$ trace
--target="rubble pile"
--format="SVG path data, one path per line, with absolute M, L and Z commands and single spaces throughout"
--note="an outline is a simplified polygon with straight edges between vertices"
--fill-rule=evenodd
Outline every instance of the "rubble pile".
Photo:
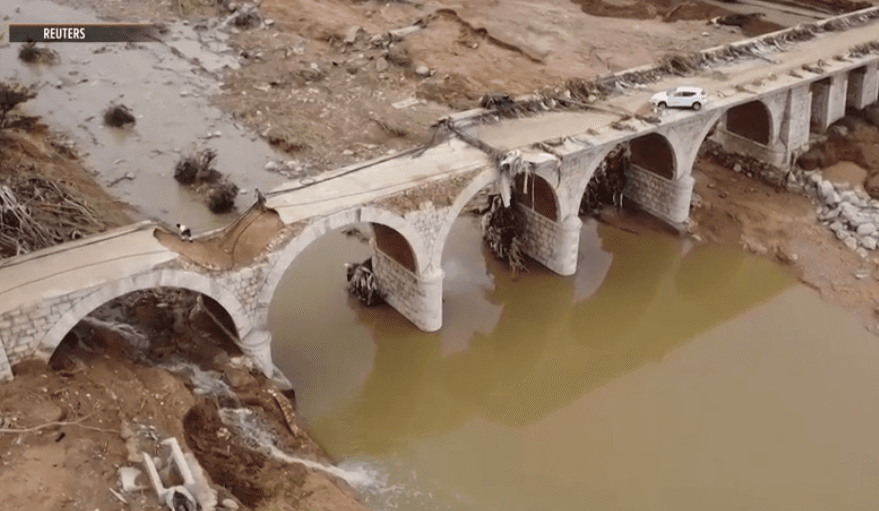
M 725 151 L 720 144 L 709 140 L 705 142 L 700 152 L 700 157 L 707 156 L 719 165 L 751 178 L 756 177 L 773 186 L 783 186 L 792 191 L 798 190 L 796 184 L 792 179 L 790 172 L 786 172 L 775 166 L 749 156 Z
M 802 171 L 798 169 L 795 173 L 801 176 L 806 193 L 815 200 L 819 220 L 834 232 L 839 240 L 863 257 L 879 246 L 879 200 L 872 199 L 861 186 L 855 186 L 845 183 L 834 183 L 823 178 L 820 171 Z

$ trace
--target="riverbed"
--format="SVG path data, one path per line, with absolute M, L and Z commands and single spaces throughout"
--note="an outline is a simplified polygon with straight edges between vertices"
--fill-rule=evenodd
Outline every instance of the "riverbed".
M 343 263 L 365 259 L 369 247 L 336 231 L 315 242 L 293 264 L 271 306 L 276 361 L 296 387 L 299 409 L 317 440 L 344 465 L 367 464 L 385 481 L 365 497 L 373 509 L 485 511 L 615 509 L 659 510 L 750 509 L 875 509 L 879 502 L 879 443 L 874 435 L 879 425 L 879 378 L 875 370 L 879 346 L 853 315 L 827 303 L 771 262 L 732 250 L 654 234 L 635 235 L 588 221 L 583 229 L 578 275 L 564 279 L 536 267 L 516 281 L 503 266 L 484 254 L 475 219 L 461 217 L 455 227 L 443 261 L 445 280 L 444 329 L 432 334 L 419 332 L 389 307 L 363 308 L 345 295 Z

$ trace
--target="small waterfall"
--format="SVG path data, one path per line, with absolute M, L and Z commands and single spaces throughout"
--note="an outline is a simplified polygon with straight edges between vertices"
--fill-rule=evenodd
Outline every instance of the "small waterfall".
M 377 471 L 371 469 L 365 465 L 354 466 L 350 468 L 344 468 L 302 458 L 288 454 L 278 447 L 278 442 L 276 437 L 257 415 L 252 410 L 245 408 L 222 408 L 219 413 L 224 423 L 232 429 L 243 444 L 252 449 L 281 462 L 301 464 L 309 468 L 321 471 L 339 478 L 359 490 L 374 490 L 383 484 Z
M 225 407 L 219 409 L 219 414 L 223 422 L 232 429 L 242 444 L 273 459 L 286 463 L 297 463 L 312 469 L 321 471 L 339 478 L 358 490 L 375 491 L 384 484 L 378 471 L 365 464 L 360 464 L 345 468 L 326 464 L 288 454 L 278 447 L 278 440 L 272 431 L 251 409 L 242 407 L 236 395 L 227 384 L 220 379 L 219 374 L 213 371 L 205 371 L 193 364 L 182 362 L 168 364 L 163 364 L 162 368 L 186 378 L 193 387 L 196 395 L 221 397 L 231 401 L 238 406 L 233 408 Z

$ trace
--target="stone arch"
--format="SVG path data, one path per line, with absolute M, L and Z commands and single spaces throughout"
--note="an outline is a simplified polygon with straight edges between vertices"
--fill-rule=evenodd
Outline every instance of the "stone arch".
M 252 322 L 237 298 L 217 281 L 207 276 L 189 271 L 165 269 L 116 280 L 101 286 L 95 291 L 81 299 L 54 324 L 48 329 L 39 342 L 36 355 L 47 362 L 69 331 L 85 317 L 100 306 L 115 299 L 136 291 L 159 288 L 172 288 L 185 289 L 200 293 L 213 299 L 223 307 L 232 319 L 238 331 L 239 341 L 245 338 L 252 328 Z
M 681 151 L 679 155 L 675 178 L 680 179 L 691 174 L 699 154 L 700 149 L 708 137 L 712 135 L 716 129 L 720 127 L 722 117 L 723 113 L 719 111 L 714 111 L 704 117 L 703 125 L 701 124 L 697 134 L 694 139 L 695 143 L 687 144 L 680 143 Z
M 566 219 L 569 217 L 579 217 L 580 205 L 588 185 L 601 162 L 619 145 L 615 143 L 611 143 L 605 145 L 588 159 L 588 163 L 584 165 L 582 170 L 572 172 L 577 176 L 571 180 L 570 189 L 572 190 L 570 200 L 568 200 L 563 211 L 562 218 Z
M 431 259 L 431 266 L 436 269 L 441 268 L 443 250 L 448 236 L 454 223 L 467 203 L 481 190 L 497 180 L 497 173 L 496 169 L 492 167 L 488 167 L 477 175 L 470 184 L 459 193 L 450 207 L 440 228 L 436 238 Z
M 725 127 L 727 131 L 764 145 L 769 145 L 773 131 L 773 123 L 771 114 L 768 108 L 764 102 L 759 100 L 755 100 L 730 108 L 726 113 L 726 123 Z
M 404 261 L 397 259 L 403 265 L 410 264 L 413 272 L 420 275 L 424 272 L 429 257 L 422 238 L 411 223 L 398 214 L 372 207 L 362 207 L 343 211 L 312 221 L 305 229 L 283 248 L 279 249 L 279 254 L 272 264 L 258 297 L 257 306 L 266 310 L 258 310 L 258 322 L 262 328 L 267 320 L 267 308 L 284 274 L 299 254 L 314 241 L 331 231 L 355 223 L 368 222 L 374 225 L 381 225 L 376 233 L 376 245 L 406 254 L 400 243 L 407 242 L 408 254 Z M 387 253 L 393 257 L 394 253 Z
M 654 132 L 630 140 L 629 144 L 631 152 L 631 163 L 667 179 L 671 180 L 675 178 L 677 165 L 675 150 L 668 138 L 663 135 Z
M 552 221 L 558 221 L 560 208 L 558 197 L 556 192 L 546 179 L 537 174 L 527 175 L 523 173 L 515 176 L 514 181 L 514 193 L 517 201 Z

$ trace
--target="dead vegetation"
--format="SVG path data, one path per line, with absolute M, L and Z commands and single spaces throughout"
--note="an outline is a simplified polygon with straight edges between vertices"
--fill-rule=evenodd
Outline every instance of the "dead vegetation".
M 239 187 L 230 181 L 214 167 L 217 154 L 213 149 L 208 148 L 195 151 L 182 157 L 175 166 L 174 178 L 180 183 L 195 188 L 197 192 L 206 197 L 208 207 L 213 213 L 220 214 L 231 211 L 234 207 L 236 198 L 239 193 Z
M 34 64 L 52 64 L 58 62 L 59 56 L 56 51 L 46 48 L 38 47 L 35 42 L 30 41 L 23 44 L 18 53 L 18 58 L 24 62 Z
M 600 163 L 588 185 L 580 203 L 579 214 L 585 216 L 598 216 L 604 207 L 611 205 L 621 208 L 623 195 L 626 185 L 626 173 L 629 155 L 626 147 L 621 145 L 616 148 Z
M 32 128 L 37 118 L 27 116 L 18 111 L 20 105 L 36 97 L 36 92 L 26 87 L 16 84 L 0 82 L 0 138 L 3 138 L 3 130 L 24 129 Z
M 36 97 L 36 93 L 20 85 L 0 83 L 0 183 L 0 258 L 25 254 L 121 225 L 127 221 L 127 216 L 111 207 L 104 211 L 98 205 L 107 201 L 108 197 L 89 177 L 81 178 L 86 174 L 76 161 L 76 154 L 64 144 L 53 140 L 46 127 L 39 124 L 38 118 L 24 115 L 17 109 L 21 104 Z M 83 193 L 84 187 L 94 193 Z
M 481 224 L 484 239 L 496 257 L 508 263 L 514 275 L 528 271 L 522 235 L 525 229 L 525 216 L 514 204 L 506 208 L 500 195 L 492 195 L 489 200 L 490 204 L 489 211 L 483 215 Z
M 36 176 L 33 168 L 23 172 L 19 169 L 18 175 L 14 177 L 0 176 L 0 242 L 0 257 L 8 257 L 28 253 L 106 230 L 108 226 L 100 217 L 99 213 L 82 200 L 61 182 Z
M 374 306 L 384 303 L 384 294 L 381 290 L 378 282 L 372 268 L 372 258 L 368 258 L 362 263 L 350 263 L 346 264 L 346 272 L 347 288 L 348 292 L 367 306 Z
M 104 123 L 108 126 L 120 128 L 135 124 L 136 120 L 128 107 L 120 104 L 121 105 L 112 105 L 105 110 L 103 114 Z

